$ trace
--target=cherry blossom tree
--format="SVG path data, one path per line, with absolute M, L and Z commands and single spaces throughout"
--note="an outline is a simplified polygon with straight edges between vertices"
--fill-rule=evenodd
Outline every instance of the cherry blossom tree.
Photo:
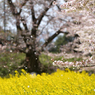
M 81 51 L 83 51 L 83 54 L 86 55 L 89 53 L 92 54 L 92 58 L 91 56 L 90 58 L 85 60 L 84 62 L 84 60 L 81 62 L 63 62 L 59 60 L 60 61 L 54 61 L 53 64 L 54 65 L 61 67 L 65 67 L 68 66 L 66 67 L 70 66 L 68 65 L 76 67 L 77 66 L 81 67 L 81 66 L 85 67 L 83 66 L 95 66 L 90 63 L 93 63 L 94 65 L 95 61 L 95 0 L 64 0 L 67 2 L 65 3 L 60 5 L 61 10 L 61 14 L 70 16 L 71 18 L 71 20 L 67 23 L 71 26 L 66 28 L 70 33 L 71 35 L 76 34 L 80 35 L 79 36 L 79 39 L 81 43 L 76 50 Z
M 84 55 L 89 54 L 87 53 L 95 54 L 95 29 L 94 31 L 95 25 L 95 0 L 66 0 L 67 2 L 61 5 L 60 6 L 62 10 L 62 14 L 68 15 L 72 17 L 72 18 L 70 22 L 69 21 L 70 27 L 67 28 L 68 30 L 71 34 L 75 34 L 75 33 L 79 35 L 81 37 L 79 37 L 81 44 L 77 50 L 85 52 L 84 53 Z M 71 23 L 72 22 L 74 23 Z
M 61 10 L 58 3 L 56 6 L 53 2 L 55 1 L 59 3 L 57 0 L 44 0 L 46 1 L 38 0 L 7 0 L 6 3 L 7 6 L 6 11 L 7 18 L 5 18 L 13 24 L 11 25 L 15 25 L 17 30 L 17 42 L 16 40 L 17 45 L 17 49 L 22 52 L 26 54 L 26 58 L 24 62 L 22 63 L 22 67 L 24 67 L 26 66 L 29 72 L 34 71 L 39 72 L 41 69 L 41 63 L 39 59 L 39 56 L 42 50 L 43 52 L 45 49 L 51 41 L 61 33 L 66 33 L 66 31 L 62 31 L 61 29 L 69 26 L 66 24 L 68 21 L 66 16 L 64 14 L 64 17 L 62 18 L 59 17 L 60 14 L 59 14 L 54 11 L 61 11 Z M 38 43 L 42 40 L 44 42 L 41 44 Z M 63 25 L 64 23 L 64 27 Z

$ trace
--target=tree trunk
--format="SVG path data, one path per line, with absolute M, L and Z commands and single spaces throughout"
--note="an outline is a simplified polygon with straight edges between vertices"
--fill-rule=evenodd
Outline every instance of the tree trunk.
M 28 72 L 32 72 L 41 73 L 41 67 L 42 67 L 41 63 L 39 59 L 39 55 L 36 54 L 36 52 L 28 51 L 30 52 L 26 53 L 26 58 L 25 62 L 27 67 Z

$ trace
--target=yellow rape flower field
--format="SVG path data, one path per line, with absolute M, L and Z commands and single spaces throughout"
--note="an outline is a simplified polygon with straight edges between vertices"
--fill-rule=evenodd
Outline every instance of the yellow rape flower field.
M 90 77 L 87 73 L 84 72 L 80 73 L 77 72 L 77 73 L 73 71 L 68 71 L 70 70 L 66 71 L 68 72 L 62 71 L 58 69 L 57 72 L 50 74 L 43 73 L 40 75 L 31 75 L 27 73 L 23 70 L 22 69 L 22 73 L 20 76 L 16 70 L 16 72 L 15 76 L 11 76 L 10 74 L 10 78 L 0 78 L 0 95 L 95 95 L 95 76 L 93 73 Z

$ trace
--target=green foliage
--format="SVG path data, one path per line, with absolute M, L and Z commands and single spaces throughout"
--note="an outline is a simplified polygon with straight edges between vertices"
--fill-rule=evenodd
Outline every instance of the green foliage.
M 56 46 L 49 49 L 51 50 L 48 51 L 55 53 L 60 53 L 60 47 L 68 43 L 69 42 L 73 41 L 74 39 L 75 38 L 71 36 L 67 37 L 66 36 L 66 35 L 61 36 L 63 35 L 58 36 L 58 37 L 54 44 Z
M 14 71 L 16 70 L 20 73 L 21 70 L 17 68 L 23 64 L 21 64 L 25 58 L 25 54 L 21 53 L 17 53 L 13 52 L 15 53 L 0 53 L 0 76 L 5 77 L 6 76 L 7 78 L 7 75 L 11 73 L 12 74 L 14 75 Z M 50 59 L 58 60 L 62 60 L 63 62 L 67 61 L 71 62 L 78 61 L 82 61 L 82 58 L 72 58 L 66 59 L 62 57 L 64 56 L 54 57 L 55 56 L 52 57 L 47 55 L 43 53 L 39 56 L 39 58 L 40 62 L 44 65 L 43 66 L 42 70 L 45 72 L 50 73 L 54 72 L 55 68 L 54 67 L 51 71 L 51 67 L 53 67 L 52 62 L 54 62 Z
M 48 64 L 52 63 L 51 58 L 51 57 L 42 53 L 39 58 L 41 63 L 46 66 L 48 66 Z
M 58 46 L 63 45 L 67 43 L 66 36 L 67 35 L 62 35 L 64 36 L 58 36 L 57 40 L 55 41 L 55 45 Z
M 72 62 L 77 61 L 82 61 L 84 59 L 80 58 L 68 58 L 70 59 L 66 59 L 62 60 L 65 62 L 66 61 Z
M 21 53 L 0 53 L 0 76 L 5 76 L 10 73 L 14 74 L 14 72 L 17 68 L 17 67 L 21 65 L 21 63 L 25 58 L 25 54 Z M 47 55 L 46 56 L 43 52 L 39 57 L 40 62 L 43 64 L 44 68 L 46 68 L 46 69 L 50 66 L 52 66 L 52 60 L 50 60 L 54 57 L 51 57 Z M 65 59 L 62 61 L 70 61 L 68 62 L 73 61 L 71 62 L 75 61 L 79 61 L 83 59 L 81 58 L 76 58 L 64 59 L 63 56 L 59 56 L 61 57 L 55 57 L 54 60 L 60 60 Z
M 16 73 L 13 71 L 17 70 L 20 74 L 21 73 L 21 69 L 18 69 L 18 66 L 21 66 L 22 61 L 25 59 L 25 54 L 21 53 L 0 53 L 0 76 L 3 77 L 10 77 L 7 75 L 12 74 L 13 75 Z M 51 69 L 52 65 L 53 67 L 52 62 L 54 61 L 51 60 L 52 58 L 57 61 L 58 60 L 62 60 L 63 62 L 67 61 L 71 62 L 78 61 L 82 61 L 82 58 L 72 58 L 66 59 L 62 56 L 56 57 L 52 56 L 54 57 L 51 57 L 43 53 L 42 53 L 39 58 L 41 62 L 43 65 L 43 66 L 42 70 L 47 73 L 51 73 L 55 71 L 55 68 Z M 73 69 L 73 71 L 77 71 L 79 69 L 75 68 L 71 67 L 72 68 L 68 68 L 72 71 Z M 95 72 L 92 71 L 89 71 L 88 72 L 90 75 Z
M 58 37 L 54 44 L 56 46 L 51 48 L 50 49 L 49 51 L 55 53 L 60 52 L 60 46 L 66 44 L 67 43 L 65 34 L 64 36 L 58 36 Z
M 56 52 L 60 52 L 60 46 L 61 46 L 67 43 L 67 39 L 65 34 L 64 36 L 58 36 L 57 40 L 55 42 L 56 48 Z
M 42 64 L 42 71 L 47 73 L 51 73 L 55 71 L 55 66 L 53 69 L 49 69 L 53 66 L 52 63 L 51 58 L 53 58 L 49 56 L 42 53 L 39 57 L 40 61 Z
M 2 77 L 6 77 L 4 76 L 8 77 L 8 74 L 13 74 L 14 76 L 14 71 L 17 70 L 18 70 L 19 74 L 21 70 L 17 68 L 22 65 L 22 61 L 23 62 L 25 58 L 25 54 L 23 53 L 18 53 L 12 52 L 14 53 L 0 53 L 0 76 Z M 43 65 L 44 72 L 45 71 L 49 72 L 48 71 L 48 69 L 47 71 L 48 67 L 52 66 L 52 63 L 51 58 L 53 58 L 49 56 L 42 53 L 39 58 L 40 60 Z M 26 70 L 27 72 L 27 69 Z
M 14 72 L 17 68 L 17 67 L 21 65 L 21 62 L 25 59 L 25 55 L 22 53 L 9 53 L 5 52 L 7 53 L 0 53 L 0 76 L 3 76 L 1 77 L 8 75 L 9 73 L 14 74 Z

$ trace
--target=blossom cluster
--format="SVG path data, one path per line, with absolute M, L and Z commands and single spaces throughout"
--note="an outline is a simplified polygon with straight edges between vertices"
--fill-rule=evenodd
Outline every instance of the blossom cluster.
M 16 75 L 14 76 L 10 75 L 10 78 L 0 78 L 0 95 L 95 95 L 95 76 L 93 73 L 90 77 L 88 74 L 89 73 L 84 72 L 80 73 L 67 70 L 67 72 L 63 71 L 58 69 L 57 72 L 51 74 L 51 75 L 44 73 L 43 72 L 40 76 L 39 74 L 37 75 L 31 75 L 27 73 L 23 70 L 23 72 L 20 76 L 16 70 Z
M 94 63 L 93 58 L 91 56 L 89 59 L 81 61 L 77 61 L 73 62 L 66 61 L 64 62 L 60 60 L 56 61 L 56 59 L 52 64 L 55 66 L 62 67 L 60 68 L 66 67 L 70 68 L 71 67 L 78 67 L 78 68 L 82 66 L 89 66 Z
M 60 6 L 61 9 L 65 9 L 67 13 L 68 12 L 75 11 L 79 10 L 77 11 L 86 10 L 86 12 L 89 11 L 90 13 L 94 13 L 95 11 L 94 12 L 95 9 L 94 4 L 95 6 L 95 1 L 93 0 L 66 0 L 69 1 L 61 5 Z
M 0 45 L 0 49 L 3 50 L 7 47 L 5 46 Z

